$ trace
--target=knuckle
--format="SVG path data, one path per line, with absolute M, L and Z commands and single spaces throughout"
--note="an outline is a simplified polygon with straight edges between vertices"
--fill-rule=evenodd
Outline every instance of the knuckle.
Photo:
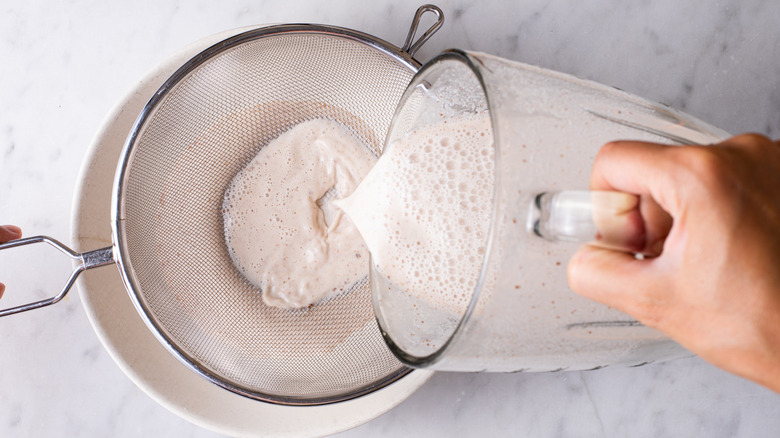
M 611 155 L 618 149 L 624 146 L 628 142 L 619 140 L 614 140 L 616 141 L 611 141 L 604 144 L 599 150 L 596 157 L 597 160 Z
M 747 133 L 733 137 L 715 146 L 729 150 L 734 154 L 738 154 L 747 157 L 755 159 L 777 159 L 780 155 L 780 148 L 778 148 L 780 141 L 773 141 L 769 138 L 761 134 L 753 133 Z
M 611 185 L 608 180 L 610 179 L 609 175 L 613 176 L 618 173 L 616 170 L 620 163 L 626 159 L 626 147 L 635 142 L 617 140 L 603 144 L 596 154 L 593 161 L 590 181 L 591 189 L 608 189 Z
M 764 147 L 772 144 L 772 141 L 767 137 L 761 134 L 755 133 L 745 133 L 733 137 L 721 144 L 732 144 L 738 146 L 748 147 L 753 146 Z
M 722 149 L 714 147 L 685 147 L 679 149 L 676 161 L 693 180 L 692 182 L 708 187 L 710 190 L 723 187 L 730 179 L 730 161 L 728 156 Z

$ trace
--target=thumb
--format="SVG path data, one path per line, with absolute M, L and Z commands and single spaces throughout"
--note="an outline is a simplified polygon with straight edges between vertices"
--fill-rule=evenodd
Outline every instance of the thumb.
M 568 265 L 568 278 L 569 284 L 573 291 L 580 295 L 625 312 L 641 320 L 648 310 L 647 305 L 652 301 L 652 297 L 645 296 L 645 291 L 658 290 L 660 279 L 656 276 L 650 274 L 649 260 L 637 259 L 633 254 L 596 247 L 589 245 L 584 245 L 572 258 Z

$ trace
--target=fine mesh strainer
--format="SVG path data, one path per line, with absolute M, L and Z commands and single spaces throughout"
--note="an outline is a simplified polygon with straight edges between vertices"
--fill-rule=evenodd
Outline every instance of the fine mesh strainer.
M 410 372 L 386 348 L 374 317 L 367 278 L 337 297 L 306 309 L 288 310 L 265 306 L 257 289 L 234 268 L 225 244 L 221 208 L 224 193 L 235 174 L 251 160 L 263 146 L 293 126 L 310 119 L 323 118 L 342 123 L 378 156 L 398 100 L 420 65 L 411 56 L 441 25 L 444 17 L 439 7 L 424 5 L 417 12 L 402 50 L 374 37 L 348 29 L 316 25 L 278 25 L 252 30 L 227 39 L 196 55 L 165 82 L 143 110 L 130 133 L 116 172 L 112 206 L 113 246 L 79 255 L 50 237 L 40 236 L 0 245 L 0 249 L 41 242 L 49 243 L 69 255 L 77 266 L 61 293 L 51 299 L 0 311 L 3 316 L 49 305 L 61 300 L 82 270 L 116 263 L 136 307 L 154 333 L 172 353 L 200 375 L 229 390 L 262 401 L 293 405 L 315 405 L 351 399 L 383 387 Z M 413 41 L 422 14 L 432 12 L 437 20 L 418 40 Z

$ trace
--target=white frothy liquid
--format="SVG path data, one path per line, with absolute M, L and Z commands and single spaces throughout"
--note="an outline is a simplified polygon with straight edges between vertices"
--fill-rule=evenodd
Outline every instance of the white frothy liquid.
M 567 261 L 580 244 L 551 243 L 527 232 L 527 213 L 534 195 L 545 191 L 587 187 L 588 169 L 599 146 L 618 137 L 662 142 L 659 137 L 616 124 L 579 109 L 581 97 L 562 86 L 553 87 L 554 93 L 547 93 L 548 88 L 517 85 L 523 96 L 516 101 L 528 103 L 530 109 L 522 123 L 504 125 L 516 147 L 502 147 L 500 160 L 496 161 L 489 115 L 447 117 L 424 125 L 392 143 L 352 195 L 337 203 L 355 223 L 367 245 L 379 276 L 378 315 L 396 347 L 419 359 L 438 352 L 457 330 L 466 312 L 471 311 L 465 335 L 459 337 L 440 361 L 447 370 L 480 370 L 489 363 L 493 370 L 507 371 L 594 367 L 629 357 L 641 342 L 659 343 L 658 333 L 631 324 L 629 316 L 574 295 L 568 287 L 565 270 Z M 582 98 L 590 106 L 602 103 L 587 94 Z M 495 175 L 501 175 L 500 185 L 494 197 Z
M 494 155 L 491 126 L 488 116 L 460 117 L 420 128 L 391 144 L 352 195 L 337 203 L 349 216 L 359 229 L 370 251 L 374 265 L 393 285 L 413 297 L 414 302 L 440 310 L 456 322 L 468 306 L 478 280 L 485 253 L 490 220 L 494 183 L 493 173 Z M 431 321 L 430 316 L 437 313 L 418 308 L 411 326 L 426 324 L 448 325 L 440 321 Z
M 351 193 L 376 161 L 375 156 L 343 126 L 330 120 L 314 119 L 297 125 L 262 148 L 254 159 L 234 177 L 224 196 L 223 213 L 226 243 L 234 264 L 249 281 L 261 289 L 263 300 L 267 305 L 284 308 L 306 307 L 350 289 L 357 282 L 367 276 L 368 252 L 359 234 L 349 219 L 329 204 Z

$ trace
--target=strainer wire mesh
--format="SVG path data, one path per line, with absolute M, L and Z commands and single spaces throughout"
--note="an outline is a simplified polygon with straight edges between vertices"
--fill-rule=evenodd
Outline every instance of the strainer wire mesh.
M 257 30 L 221 43 L 188 63 L 165 85 L 144 111 L 128 141 L 116 187 L 115 225 L 120 255 L 119 265 L 133 299 L 155 334 L 185 363 L 214 382 L 249 397 L 283 404 L 318 404 L 348 399 L 385 385 L 408 372 L 385 347 L 374 318 L 367 279 L 359 283 L 353 289 L 322 304 L 300 310 L 283 310 L 264 305 L 259 290 L 245 280 L 232 264 L 225 245 L 221 211 L 223 195 L 234 175 L 273 139 L 300 122 L 320 117 L 342 123 L 378 156 L 398 99 L 418 67 L 414 62 L 362 35 L 337 28 L 287 25 Z

